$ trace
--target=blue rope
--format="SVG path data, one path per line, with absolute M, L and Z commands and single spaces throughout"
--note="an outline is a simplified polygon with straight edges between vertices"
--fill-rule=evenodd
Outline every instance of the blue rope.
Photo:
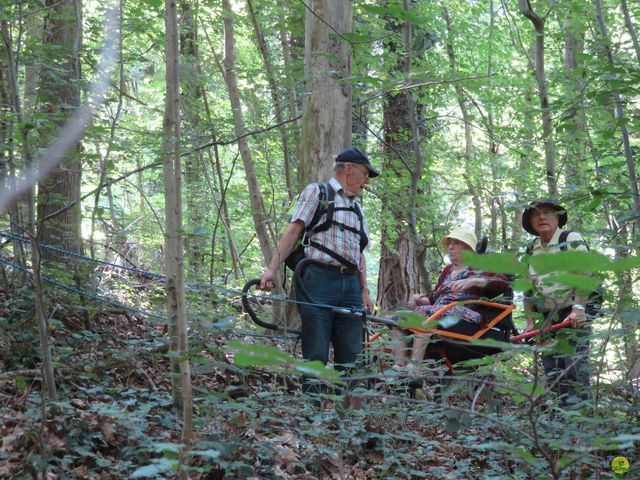
M 119 265 L 109 262 L 84 256 L 80 254 L 62 249 L 53 245 L 42 243 L 39 247 L 49 250 L 60 253 L 66 256 L 77 258 L 82 260 L 116 268 L 152 277 L 163 280 L 166 280 L 167 276 L 136 268 Z M 0 232 L 0 236 L 25 243 L 31 243 L 30 239 L 12 234 L 8 234 Z
M 341 310 L 346 313 L 362 315 L 366 313 L 364 309 L 360 308 L 346 308 L 328 304 L 321 304 L 290 299 L 284 296 L 276 295 L 259 295 L 232 289 L 212 284 L 204 284 L 200 282 L 188 282 L 186 286 L 188 290 L 198 292 L 216 290 L 225 293 L 241 296 L 245 296 L 257 299 L 265 299 L 271 301 L 286 303 L 333 310 Z M 89 262 L 92 262 L 107 266 L 132 272 L 166 281 L 167 276 L 148 271 L 136 268 L 123 266 L 85 256 L 59 248 L 49 244 L 40 244 L 40 247 Z M 30 239 L 17 235 L 4 233 L 0 232 L 0 237 L 8 238 L 25 243 L 31 243 Z
M 136 314 L 166 322 L 166 317 L 158 314 L 149 312 L 126 305 L 98 295 L 88 291 L 75 287 L 66 284 L 58 281 L 46 275 L 41 274 L 41 278 L 46 281 L 65 290 L 72 292 L 121 309 L 129 311 Z M 261 338 L 284 339 L 297 339 L 299 337 L 262 334 L 245 331 L 231 331 L 230 334 L 238 336 L 247 336 Z M 33 275 L 32 270 L 0 258 L 0 263 L 8 266 L 11 268 Z

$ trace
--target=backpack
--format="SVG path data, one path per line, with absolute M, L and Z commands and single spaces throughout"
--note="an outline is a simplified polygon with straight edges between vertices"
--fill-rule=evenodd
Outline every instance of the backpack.
M 604 292 L 602 286 L 599 286 L 591 292 L 589 294 L 587 303 L 585 307 L 585 313 L 591 317 L 599 316 L 602 305 Z M 563 230 L 560 234 L 559 239 L 559 243 L 558 245 L 561 251 L 567 251 L 569 242 L 567 241 L 569 234 L 573 232 L 569 230 Z M 525 250 L 526 255 L 532 255 L 535 242 L 535 240 L 527 246 L 526 251 Z M 589 245 L 584 240 L 580 243 L 584 244 L 588 251 L 590 251 Z
M 327 183 L 317 183 L 319 190 L 319 198 L 318 205 L 310 223 L 306 225 L 294 249 L 284 261 L 285 265 L 294 271 L 298 263 L 305 258 L 304 248 L 308 246 L 311 246 L 327 254 L 349 269 L 357 270 L 357 266 L 340 255 L 324 246 L 311 240 L 311 237 L 317 233 L 328 230 L 332 224 L 338 225 L 342 229 L 351 231 L 360 235 L 360 252 L 364 251 L 368 243 L 368 238 L 364 230 L 364 222 L 361 210 L 357 204 L 351 207 L 335 207 L 335 190 Z M 335 211 L 350 211 L 355 213 L 358 217 L 360 228 L 359 230 L 341 223 L 337 222 L 333 219 Z M 326 216 L 323 222 L 319 223 L 324 214 Z

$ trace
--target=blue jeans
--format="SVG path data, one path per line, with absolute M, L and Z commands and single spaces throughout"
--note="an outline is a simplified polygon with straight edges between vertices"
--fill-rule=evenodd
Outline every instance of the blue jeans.
M 328 360 L 330 346 L 333 345 L 336 369 L 345 371 L 354 366 L 362 350 L 363 332 L 363 323 L 360 318 L 336 313 L 329 309 L 300 304 L 299 308 L 302 321 L 302 333 L 301 338 L 303 359 L 316 360 L 326 364 Z M 313 303 L 350 308 L 362 308 L 362 301 L 360 283 L 356 275 L 344 275 L 334 270 L 324 268 L 318 265 L 310 264 L 303 272 L 302 281 L 310 296 Z M 318 384 L 310 384 L 305 380 L 303 384 L 303 392 L 320 393 Z M 297 300 L 304 301 L 297 292 Z M 355 385 L 351 381 L 350 388 Z

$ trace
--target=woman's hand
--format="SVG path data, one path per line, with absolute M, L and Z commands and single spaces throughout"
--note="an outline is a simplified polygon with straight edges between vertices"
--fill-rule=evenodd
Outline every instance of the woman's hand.
M 486 278 L 480 277 L 471 277 L 460 280 L 453 281 L 449 284 L 452 292 L 455 293 L 459 293 L 474 287 L 482 287 L 486 286 L 487 282 Z
M 419 293 L 418 294 L 414 294 L 410 296 L 409 303 L 409 307 L 413 309 L 417 308 L 417 307 L 425 305 L 429 305 L 430 303 L 428 296 L 428 295 L 423 294 Z

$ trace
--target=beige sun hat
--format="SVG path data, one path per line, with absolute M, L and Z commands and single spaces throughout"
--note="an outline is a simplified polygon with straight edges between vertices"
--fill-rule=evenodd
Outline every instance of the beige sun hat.
M 463 226 L 459 226 L 452 230 L 450 234 L 442 238 L 441 243 L 442 246 L 446 251 L 447 247 L 447 241 L 450 239 L 455 239 L 460 241 L 471 248 L 472 251 L 476 252 L 477 237 L 472 229 Z

